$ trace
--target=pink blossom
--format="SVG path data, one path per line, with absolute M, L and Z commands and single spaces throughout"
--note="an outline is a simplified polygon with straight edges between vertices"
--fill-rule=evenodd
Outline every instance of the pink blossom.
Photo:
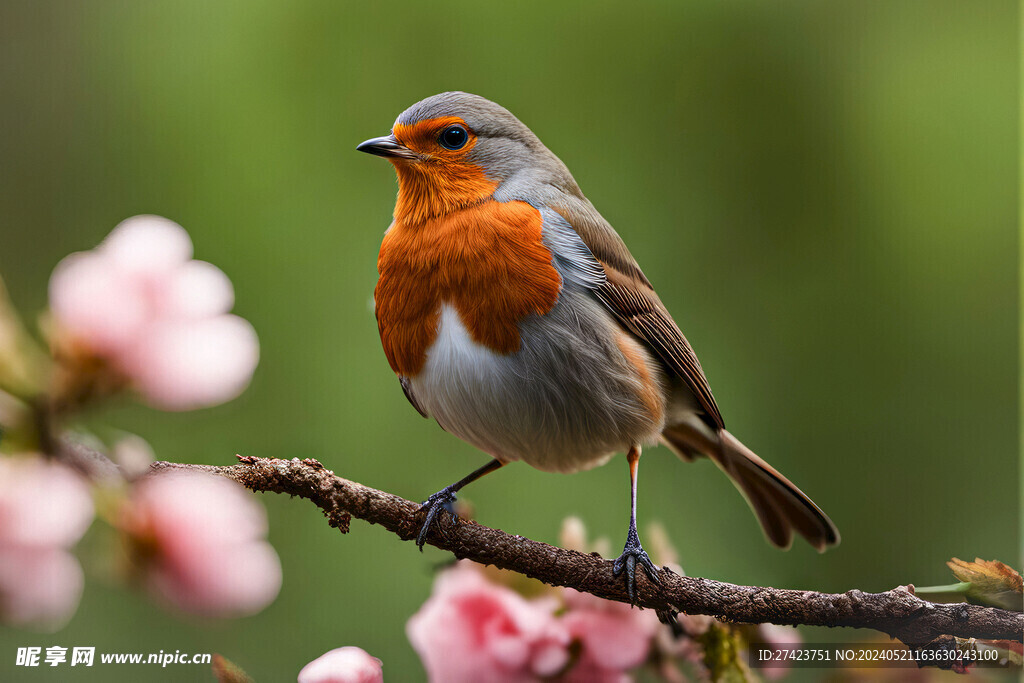
M 36 457 L 0 458 L 0 618 L 9 623 L 55 630 L 65 624 L 75 612 L 83 590 L 84 580 L 81 566 L 69 550 L 85 533 L 94 516 L 94 508 L 88 486 L 77 474 L 65 466 Z
M 258 348 L 252 327 L 244 319 L 231 315 L 222 315 L 212 318 L 168 321 L 152 324 L 148 329 L 146 342 L 136 346 L 123 357 L 122 366 L 134 380 L 135 388 L 154 405 L 168 409 L 183 409 L 220 403 L 227 397 L 238 396 L 248 384 L 258 360 Z
M 643 664 L 651 651 L 652 644 L 661 627 L 655 612 L 631 607 L 623 603 L 607 600 L 585 593 L 566 588 L 563 595 L 567 610 L 562 619 L 572 638 L 582 644 L 579 662 L 569 672 L 568 681 L 601 681 L 616 682 L 630 679 L 624 673 Z
M 569 661 L 569 633 L 554 615 L 556 600 L 542 598 L 529 601 L 508 588 L 491 583 L 471 563 L 463 562 L 437 576 L 431 597 L 407 623 L 407 634 L 425 666 L 430 680 L 451 683 L 527 682 L 558 673 Z
M 0 543 L 0 614 L 5 622 L 19 626 L 31 626 L 50 631 L 57 630 L 69 621 L 77 609 L 84 587 L 84 576 L 80 563 L 68 550 L 57 547 L 14 546 Z
M 168 219 L 152 215 L 141 215 L 127 219 L 116 226 L 99 248 L 124 272 L 133 272 L 143 277 L 159 277 L 163 274 L 176 270 L 181 264 L 191 259 L 193 252 L 192 244 L 187 234 L 179 225 Z
M 82 537 L 93 519 L 94 509 L 89 489 L 81 477 L 66 466 L 34 456 L 0 458 L 0 542 L 24 546 L 71 547 Z
M 175 472 L 149 477 L 136 485 L 123 511 L 121 526 L 127 534 L 144 583 L 161 600 L 184 611 L 204 616 L 233 617 L 254 614 L 272 602 L 280 590 L 282 576 L 279 558 L 266 540 L 267 522 L 264 510 L 237 484 L 214 476 L 191 472 Z
M 120 223 L 95 250 L 68 255 L 55 269 L 48 286 L 54 325 L 54 342 L 71 357 L 98 358 L 129 381 L 142 397 L 156 407 L 171 410 L 185 410 L 218 404 L 236 397 L 248 384 L 258 361 L 258 339 L 249 322 L 228 314 L 234 303 L 233 287 L 224 273 L 210 263 L 192 260 L 192 245 L 187 233 L 177 224 L 158 216 L 137 216 Z
M 117 354 L 134 344 L 149 316 L 149 306 L 141 287 L 125 286 L 123 275 L 115 269 L 100 252 L 80 252 L 65 257 L 57 266 L 51 276 L 49 287 L 50 307 L 59 333 L 66 336 L 67 346 L 79 346 L 99 356 L 116 360 Z
M 307 664 L 298 674 L 298 683 L 383 683 L 382 662 L 360 648 L 349 646 L 334 649 Z

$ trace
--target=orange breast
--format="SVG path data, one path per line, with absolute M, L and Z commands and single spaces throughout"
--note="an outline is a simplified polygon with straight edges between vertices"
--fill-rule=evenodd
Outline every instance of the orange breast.
M 520 341 L 517 323 L 527 315 L 548 313 L 557 301 L 562 281 L 551 262 L 551 254 L 541 241 L 542 216 L 536 209 L 523 202 L 502 203 L 492 200 L 416 224 L 396 221 L 385 235 L 378 261 L 379 280 L 375 292 L 376 314 L 383 347 L 393 371 L 412 378 L 423 368 L 427 351 L 436 337 L 441 304 L 448 303 L 455 307 L 474 341 L 504 355 L 519 350 Z

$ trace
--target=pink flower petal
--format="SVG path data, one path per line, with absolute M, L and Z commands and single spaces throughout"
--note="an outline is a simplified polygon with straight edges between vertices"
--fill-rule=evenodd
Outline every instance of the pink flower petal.
M 534 653 L 531 666 L 532 672 L 541 677 L 549 677 L 561 671 L 569 661 L 569 653 L 566 642 L 552 640 L 540 645 Z
M 142 289 L 126 280 L 107 257 L 95 252 L 83 252 L 69 255 L 58 264 L 51 277 L 49 287 L 50 306 L 59 333 L 69 336 L 76 343 L 83 344 L 92 351 L 101 355 L 115 354 L 132 342 L 149 316 L 149 305 Z
M 334 649 L 307 664 L 298 674 L 298 683 L 383 683 L 382 662 L 360 648 L 351 646 Z
M 474 682 L 536 681 L 540 671 L 557 672 L 568 659 L 569 634 L 554 615 L 551 601 L 529 601 L 506 587 L 490 583 L 471 563 L 462 563 L 442 573 L 436 581 L 432 595 L 407 624 L 408 637 L 421 658 L 431 681 Z
M 484 624 L 484 637 L 490 656 L 504 668 L 517 669 L 525 667 L 528 662 L 530 654 L 530 643 L 518 633 L 511 632 L 512 626 L 499 620 L 494 620 Z
M 229 312 L 234 304 L 234 294 L 232 284 L 223 271 L 208 262 L 195 260 L 186 263 L 174 270 L 167 283 L 167 288 L 161 303 L 165 315 L 186 318 L 204 318 Z
M 265 510 L 243 487 L 227 479 L 198 472 L 172 472 L 146 478 L 136 486 L 132 495 L 133 504 L 151 516 L 157 534 L 166 534 L 169 539 L 186 543 L 194 542 L 199 546 L 227 544 L 234 541 L 249 541 L 266 537 L 268 527 Z
M 620 671 L 626 671 L 642 664 L 646 659 L 651 647 L 652 635 L 647 629 L 635 629 L 631 619 L 623 619 L 620 615 L 604 612 L 570 612 L 564 616 L 563 620 L 573 635 L 582 641 L 585 655 L 601 668 Z
M 69 551 L 55 547 L 22 547 L 4 544 L 0 544 L 0 618 L 12 625 L 34 627 L 49 631 L 56 631 L 67 623 L 77 608 L 84 586 L 84 577 L 80 564 Z
M 279 557 L 264 539 L 266 531 L 266 513 L 243 488 L 227 480 L 199 473 L 171 473 L 145 479 L 136 486 L 123 514 L 122 527 L 146 549 L 140 569 L 149 588 L 162 600 L 184 611 L 211 617 L 238 617 L 256 613 L 273 601 L 281 588 L 282 574 Z
M 108 236 L 100 246 L 99 251 L 108 257 L 121 271 L 148 276 L 157 275 L 177 267 L 188 261 L 192 255 L 192 244 L 187 232 L 178 224 L 161 216 L 141 215 L 123 220 Z
M 49 548 L 69 548 L 81 538 L 91 523 L 94 515 L 94 508 L 89 487 L 79 475 L 64 465 L 34 457 L 14 458 L 0 458 L 0 544 Z
M 219 404 L 235 398 L 248 386 L 259 359 L 259 345 L 254 329 L 247 321 L 231 314 L 200 320 L 166 322 L 152 326 L 125 359 L 125 368 L 134 381 L 135 388 L 151 405 L 168 410 L 187 410 Z
M 595 667 L 611 671 L 626 671 L 642 664 L 647 657 L 661 625 L 654 611 L 631 608 L 625 604 L 607 600 L 571 589 L 564 589 L 564 599 L 569 611 L 563 616 L 563 622 L 574 638 L 579 640 L 583 646 L 582 659 L 592 663 Z
M 282 572 L 279 558 L 271 546 L 264 542 L 252 542 L 219 548 L 196 549 L 190 554 L 179 554 L 165 558 L 163 563 L 154 566 L 148 577 L 147 585 L 162 600 L 183 611 L 202 616 L 217 618 L 236 618 L 256 614 L 272 602 L 280 591 L 282 580 Z

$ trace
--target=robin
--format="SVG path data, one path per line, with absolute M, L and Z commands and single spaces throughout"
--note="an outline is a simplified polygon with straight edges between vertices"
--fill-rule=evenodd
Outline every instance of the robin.
M 441 509 L 451 510 L 457 492 L 473 481 L 516 460 L 544 471 L 570 473 L 605 464 L 616 452 L 626 452 L 631 484 L 631 512 L 625 547 L 613 566 L 616 577 L 625 571 L 629 597 L 635 600 L 635 568 L 639 564 L 652 582 L 659 583 L 657 571 L 640 543 L 636 526 L 637 475 L 642 446 L 664 443 L 686 462 L 705 455 L 730 477 L 756 514 L 770 543 L 788 548 L 796 531 L 820 551 L 840 541 L 835 525 L 802 491 L 728 432 L 697 357 L 618 234 L 584 195 L 565 165 L 512 113 L 483 97 L 450 91 L 417 102 L 399 116 L 389 135 L 364 141 L 356 149 L 391 160 L 399 180 L 397 203 L 379 253 L 375 308 L 383 350 L 409 402 L 425 417 L 433 417 L 441 427 L 493 457 L 490 462 L 434 494 L 421 506 L 426 516 L 416 542 L 421 550 Z

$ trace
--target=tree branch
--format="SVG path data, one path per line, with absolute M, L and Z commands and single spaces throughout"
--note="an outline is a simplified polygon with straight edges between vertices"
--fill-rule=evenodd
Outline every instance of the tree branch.
M 913 647 L 921 647 L 943 636 L 1022 642 L 1024 638 L 1024 613 L 968 604 L 934 604 L 915 597 L 912 584 L 874 595 L 854 589 L 841 594 L 736 585 L 702 578 L 680 576 L 663 567 L 660 572 L 661 586 L 655 586 L 638 571 L 637 604 L 643 607 L 675 613 L 708 615 L 732 622 L 867 628 L 881 631 Z M 286 460 L 239 456 L 240 463 L 229 467 L 156 462 L 153 471 L 196 470 L 230 478 L 254 491 L 284 493 L 308 499 L 322 509 L 331 525 L 346 533 L 351 516 L 379 525 L 408 541 L 416 536 L 423 520 L 417 503 L 336 476 L 315 460 Z M 555 547 L 468 521 L 455 524 L 445 514 L 427 541 L 435 547 L 452 552 L 455 556 L 515 571 L 553 585 L 566 586 L 614 601 L 629 602 L 623 579 L 612 575 L 612 562 L 598 556 Z

